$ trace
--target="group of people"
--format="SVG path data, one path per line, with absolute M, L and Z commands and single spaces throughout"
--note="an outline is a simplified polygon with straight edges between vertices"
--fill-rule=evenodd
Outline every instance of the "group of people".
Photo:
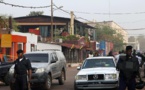
M 100 56 L 98 52 L 93 53 L 91 50 L 87 57 L 93 57 Z
M 120 52 L 120 54 L 118 56 L 116 69 L 120 72 L 119 75 L 119 90 L 126 90 L 126 86 L 128 89 L 129 90 L 135 90 L 136 88 L 136 78 L 137 76 L 140 80 L 141 82 L 141 78 L 140 74 L 139 69 L 143 64 L 144 63 L 143 61 L 145 60 L 145 56 L 141 54 L 136 54 L 136 52 L 132 50 L 132 46 L 126 46 L 126 48 L 125 52 Z M 24 53 L 23 50 L 18 50 L 17 52 L 18 58 L 15 62 L 14 74 L 13 78 L 14 77 L 13 83 L 15 83 L 16 87 L 15 86 L 15 90 L 28 90 L 31 88 L 27 87 L 30 85 L 32 70 L 31 64 L 29 59 L 26 59 L 23 54 Z M 87 56 L 89 57 L 98 56 L 98 54 L 93 55 L 93 54 L 91 51 L 89 55 Z M 139 62 L 139 57 L 142 61 Z M 112 55 L 112 52 L 110 52 L 110 55 Z

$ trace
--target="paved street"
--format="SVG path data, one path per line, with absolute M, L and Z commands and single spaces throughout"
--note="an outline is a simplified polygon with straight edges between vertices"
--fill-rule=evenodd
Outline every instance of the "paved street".
M 67 80 L 66 80 L 64 85 L 58 85 L 58 81 L 57 80 L 53 80 L 53 82 L 52 89 L 50 90 L 74 90 L 73 86 L 74 78 L 75 74 L 76 76 L 77 70 L 77 69 L 73 67 L 74 68 L 68 68 L 67 71 Z M 0 90 L 10 90 L 9 86 L 4 86 L 1 82 L 0 86 Z M 39 88 L 38 90 L 40 90 Z
M 73 85 L 74 79 L 74 77 L 78 71 L 77 71 L 76 67 L 72 67 L 74 68 L 68 68 L 67 71 L 67 80 L 66 80 L 64 85 L 58 85 L 58 81 L 57 80 L 53 80 L 53 84 L 51 90 L 74 90 L 73 86 L 74 84 Z M 9 86 L 5 86 L 4 84 L 0 83 L 0 90 L 10 90 Z M 145 90 L 145 88 L 143 89 L 141 90 Z M 37 89 L 35 90 L 39 90 L 41 89 Z

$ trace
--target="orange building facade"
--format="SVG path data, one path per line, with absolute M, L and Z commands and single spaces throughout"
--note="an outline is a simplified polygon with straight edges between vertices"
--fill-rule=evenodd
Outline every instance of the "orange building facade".
M 16 53 L 18 49 L 22 49 L 24 52 L 25 54 L 26 50 L 26 46 L 27 38 L 24 36 L 15 35 L 7 34 L 0 34 L 0 59 L 3 61 L 14 61 L 17 57 L 17 53 Z

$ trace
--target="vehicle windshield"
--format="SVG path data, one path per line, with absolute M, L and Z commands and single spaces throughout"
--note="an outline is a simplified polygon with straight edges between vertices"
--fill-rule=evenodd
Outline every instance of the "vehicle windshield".
M 26 59 L 27 58 L 32 62 L 48 62 L 48 54 L 25 54 Z
M 115 65 L 113 61 L 113 59 L 87 59 L 84 63 L 82 67 L 83 68 L 88 68 L 101 67 L 115 67 Z

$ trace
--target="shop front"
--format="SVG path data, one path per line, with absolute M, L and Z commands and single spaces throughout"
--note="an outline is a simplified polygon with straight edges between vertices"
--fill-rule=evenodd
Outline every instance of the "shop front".
M 26 44 L 27 38 L 24 36 L 15 35 L 7 34 L 0 34 L 0 58 L 1 60 L 6 62 L 13 61 L 17 58 L 17 53 L 16 53 L 18 49 L 22 49 L 24 52 L 25 54 L 26 50 Z

